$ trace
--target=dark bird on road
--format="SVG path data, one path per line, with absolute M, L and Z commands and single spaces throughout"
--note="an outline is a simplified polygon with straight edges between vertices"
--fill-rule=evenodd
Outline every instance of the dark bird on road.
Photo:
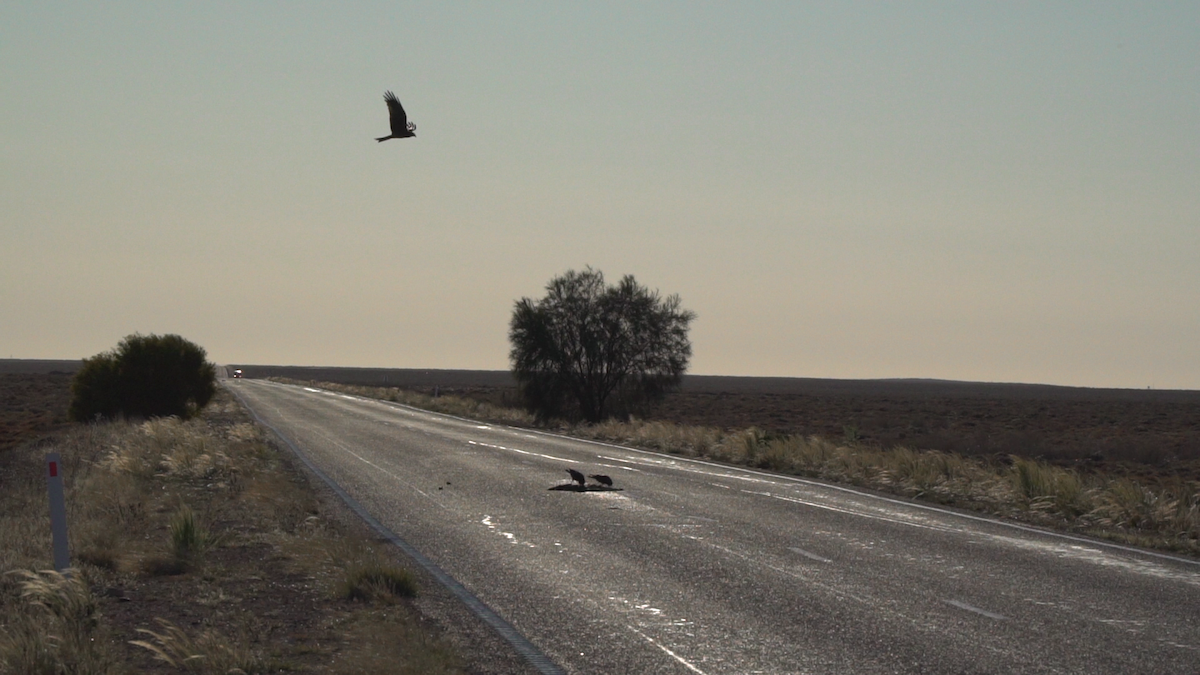
M 597 482 L 605 486 L 610 487 L 613 485 L 613 481 L 609 476 L 605 475 L 597 474 L 589 476 Z
M 391 135 L 375 139 L 380 142 L 393 138 L 402 138 L 415 137 L 416 125 L 407 121 L 407 114 L 399 101 L 391 91 L 387 91 L 384 96 L 389 111 Z
M 585 475 L 576 470 L 572 469 L 565 469 L 570 474 L 571 478 L 581 486 L 584 486 L 586 481 Z

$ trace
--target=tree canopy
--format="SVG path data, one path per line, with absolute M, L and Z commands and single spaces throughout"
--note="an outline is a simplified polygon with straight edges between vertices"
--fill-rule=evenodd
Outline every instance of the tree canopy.
M 596 422 L 613 415 L 625 416 L 646 406 L 680 383 L 692 353 L 687 331 L 696 314 L 682 308 L 678 294 L 661 298 L 658 293 L 638 284 L 630 274 L 614 285 L 606 285 L 602 273 L 589 267 L 580 272 L 570 271 L 548 282 L 546 296 L 538 301 L 526 297 L 516 302 L 510 326 L 510 363 L 526 407 L 541 420 L 556 417 Z
M 68 415 L 76 421 L 88 421 L 95 418 L 180 416 L 187 417 L 206 405 L 215 393 L 215 366 L 207 361 L 205 349 L 177 335 L 135 335 L 124 338 L 116 349 L 88 358 L 72 382 L 72 399 Z

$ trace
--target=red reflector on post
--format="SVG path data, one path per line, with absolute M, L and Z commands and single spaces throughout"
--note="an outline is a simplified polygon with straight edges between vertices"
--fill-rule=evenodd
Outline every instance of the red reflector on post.
M 49 477 L 57 477 L 58 473 L 57 462 L 49 462 Z

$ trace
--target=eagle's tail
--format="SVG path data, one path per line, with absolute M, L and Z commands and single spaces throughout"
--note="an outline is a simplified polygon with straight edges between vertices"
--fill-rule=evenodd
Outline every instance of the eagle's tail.
M 377 138 L 375 139 L 379 142 L 393 138 L 393 136 L 387 136 L 383 137 Z

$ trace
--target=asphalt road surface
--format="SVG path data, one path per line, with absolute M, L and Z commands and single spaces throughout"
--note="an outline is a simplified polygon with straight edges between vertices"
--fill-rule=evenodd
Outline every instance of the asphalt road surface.
M 563 673 L 681 673 L 1200 673 L 1200 563 L 1057 535 L 813 482 L 447 417 L 378 401 L 262 381 L 228 380 L 229 385 L 255 412 L 381 523 L 455 579 L 512 626 Z M 569 482 L 567 468 L 610 475 L 619 490 L 577 492 L 549 489 Z

